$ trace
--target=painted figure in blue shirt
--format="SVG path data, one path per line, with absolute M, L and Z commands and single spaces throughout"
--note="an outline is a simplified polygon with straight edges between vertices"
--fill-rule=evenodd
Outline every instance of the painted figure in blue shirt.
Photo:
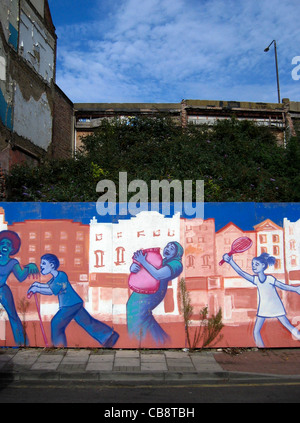
M 146 260 L 148 254 L 144 255 L 142 251 L 137 251 L 134 255 L 134 260 L 140 264 L 133 263 L 130 268 L 130 272 L 136 273 L 140 270 L 142 265 L 155 279 L 160 281 L 159 290 L 153 294 L 144 294 L 133 292 L 130 297 L 127 303 L 127 326 L 129 335 L 136 337 L 139 340 L 143 340 L 149 334 L 157 345 L 163 345 L 170 338 L 155 319 L 152 312 L 163 300 L 166 294 L 168 286 L 168 282 L 174 279 L 180 275 L 183 269 L 182 262 L 182 258 L 184 250 L 180 243 L 176 242 L 169 242 L 163 251 L 163 263 L 160 269 L 156 268 Z
M 58 258 L 52 254 L 46 254 L 41 257 L 41 274 L 46 275 L 53 275 L 48 283 L 43 283 L 35 282 L 28 291 L 28 295 L 38 293 L 44 295 L 57 295 L 59 302 L 59 310 L 53 318 L 51 322 L 51 332 L 52 342 L 54 346 L 60 346 L 67 347 L 67 340 L 65 332 L 68 325 L 73 319 L 95 339 L 106 348 L 110 348 L 114 346 L 120 336 L 109 326 L 93 318 L 85 309 L 83 305 L 83 301 L 73 288 L 69 281 L 66 273 L 58 270 L 60 264 Z
M 13 334 L 16 345 L 28 345 L 28 340 L 24 332 L 22 323 L 17 313 L 12 293 L 6 282 L 12 272 L 19 282 L 23 282 L 27 278 L 32 276 L 34 278 L 38 276 L 39 271 L 36 265 L 32 263 L 27 265 L 22 269 L 17 259 L 11 258 L 11 256 L 17 254 L 21 245 L 21 241 L 17 233 L 9 230 L 4 230 L 0 232 L 0 302 L 7 313 Z

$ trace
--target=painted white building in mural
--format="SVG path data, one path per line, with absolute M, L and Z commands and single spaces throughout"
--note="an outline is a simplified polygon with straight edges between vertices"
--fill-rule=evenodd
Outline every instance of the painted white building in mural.
M 141 249 L 158 248 L 163 252 L 163 248 L 171 241 L 176 241 L 180 242 L 180 215 L 178 214 L 171 218 L 166 218 L 162 215 L 156 212 L 141 212 L 137 216 L 130 219 L 121 220 L 117 223 L 108 223 L 98 222 L 95 216 L 90 222 L 90 273 L 128 273 L 134 252 Z
M 289 279 L 290 284 L 300 284 L 300 279 L 299 275 L 300 271 L 300 219 L 295 222 L 291 222 L 288 218 L 284 218 L 284 231 L 285 243 L 286 265 L 286 269 L 289 277 L 291 275 L 290 272 L 295 275 L 295 279 L 293 278 Z
M 170 242 L 175 241 L 180 242 L 180 215 L 179 213 L 168 219 L 158 212 L 141 212 L 137 216 L 122 220 L 117 223 L 110 223 L 98 222 L 95 216 L 90 222 L 89 270 L 91 280 L 90 295 L 90 305 L 92 305 L 92 312 L 113 316 L 114 322 L 126 319 L 126 305 L 129 295 L 129 291 L 128 286 L 93 286 L 93 280 L 101 276 L 104 278 L 106 274 L 114 275 L 117 282 L 118 276 L 129 275 L 133 255 L 137 250 L 152 248 L 160 248 L 161 256 L 165 246 Z M 174 309 L 167 314 L 179 315 L 179 309 L 177 296 L 178 288 L 178 279 L 171 281 L 168 289 L 172 292 L 174 304 Z M 153 314 L 164 315 L 165 313 L 163 301 L 155 310 Z
M 285 265 L 284 242 L 284 233 L 283 228 L 277 225 L 269 219 L 266 220 L 255 226 L 254 228 L 257 233 L 257 256 L 265 252 L 275 257 L 276 261 L 275 265 L 272 269 L 272 273 L 279 275 L 285 275 Z
M 5 220 L 5 214 L 4 209 L 0 207 L 0 231 L 7 230 L 7 222 Z

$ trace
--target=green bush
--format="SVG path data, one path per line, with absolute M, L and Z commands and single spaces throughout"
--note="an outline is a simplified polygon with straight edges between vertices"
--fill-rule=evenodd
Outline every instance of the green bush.
M 27 164 L 14 166 L 6 177 L 7 201 L 97 201 L 99 195 L 96 191 L 97 182 L 102 179 L 108 179 L 115 182 L 118 193 L 119 171 L 128 172 L 128 183 L 135 179 L 142 179 L 151 187 L 151 180 L 205 180 L 205 202 L 233 201 L 276 202 L 297 202 L 300 198 L 300 137 L 292 138 L 285 147 L 277 145 L 277 139 L 268 127 L 260 127 L 249 121 L 240 121 L 235 119 L 219 121 L 213 126 L 190 126 L 182 128 L 174 123 L 169 117 L 158 116 L 154 118 L 135 118 L 125 122 L 118 120 L 111 122 L 105 121 L 96 133 L 83 139 L 82 148 L 76 153 L 76 157 L 62 160 L 48 160 L 37 167 L 31 167 Z

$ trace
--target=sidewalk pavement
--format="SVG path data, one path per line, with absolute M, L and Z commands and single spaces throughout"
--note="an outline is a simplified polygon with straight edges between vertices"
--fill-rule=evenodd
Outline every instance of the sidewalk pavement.
M 184 350 L 149 350 L 79 349 L 64 349 L 0 348 L 0 383 L 19 381 L 78 381 L 111 383 L 140 382 L 150 383 L 173 382 L 191 382 L 218 381 L 255 378 L 269 379 L 276 378 L 300 378 L 300 349 L 272 349 L 268 350 L 246 349 L 207 350 L 191 352 Z

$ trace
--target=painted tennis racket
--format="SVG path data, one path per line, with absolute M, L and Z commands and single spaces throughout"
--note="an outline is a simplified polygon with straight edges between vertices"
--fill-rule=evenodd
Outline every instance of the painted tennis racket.
M 252 245 L 253 243 L 251 239 L 247 237 L 241 237 L 237 239 L 232 243 L 231 250 L 228 254 L 230 256 L 237 253 L 242 253 L 249 249 Z M 222 259 L 219 263 L 220 266 L 224 264 L 225 261 L 223 260 Z

